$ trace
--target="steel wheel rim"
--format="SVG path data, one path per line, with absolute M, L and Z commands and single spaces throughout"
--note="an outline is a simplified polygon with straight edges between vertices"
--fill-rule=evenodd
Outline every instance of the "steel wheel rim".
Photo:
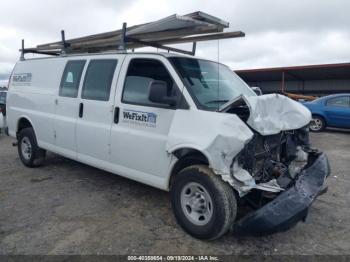
M 21 141 L 21 149 L 22 155 L 26 160 L 30 160 L 30 159 L 32 155 L 32 146 L 28 137 L 23 137 Z
M 314 131 L 318 131 L 318 130 L 322 129 L 323 124 L 321 119 L 317 118 L 316 118 L 312 119 L 312 120 L 310 124 L 310 129 Z
M 183 188 L 181 192 L 181 207 L 183 212 L 187 218 L 192 223 L 198 226 L 203 226 L 209 222 L 213 215 L 213 207 L 212 200 L 208 192 L 201 184 L 195 182 L 191 182 L 186 184 Z

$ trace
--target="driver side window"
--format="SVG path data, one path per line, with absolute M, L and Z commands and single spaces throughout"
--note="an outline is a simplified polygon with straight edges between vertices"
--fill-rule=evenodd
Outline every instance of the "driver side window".
M 179 92 L 177 87 L 174 81 L 164 65 L 160 61 L 153 59 L 132 59 L 129 65 L 127 73 L 125 80 L 123 93 L 122 98 L 122 102 L 132 104 L 148 106 L 159 107 L 168 107 L 167 105 L 155 103 L 149 100 L 150 85 L 152 81 L 157 80 L 163 81 L 167 84 L 168 96 L 178 96 Z

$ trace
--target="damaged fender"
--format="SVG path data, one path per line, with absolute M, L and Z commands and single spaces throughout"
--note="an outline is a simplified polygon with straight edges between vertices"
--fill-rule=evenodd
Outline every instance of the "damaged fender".
M 253 137 L 253 133 L 240 118 L 232 114 L 220 113 L 200 110 L 196 111 L 180 110 L 176 110 L 169 132 L 166 149 L 168 153 L 172 153 L 181 148 L 191 148 L 201 151 L 208 159 L 210 166 L 216 174 L 225 175 L 230 176 L 230 169 L 233 159 Z

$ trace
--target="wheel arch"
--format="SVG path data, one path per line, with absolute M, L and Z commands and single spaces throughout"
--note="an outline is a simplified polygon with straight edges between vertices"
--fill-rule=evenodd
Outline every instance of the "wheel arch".
M 198 148 L 197 147 L 189 146 L 183 146 L 185 147 L 180 147 L 173 149 L 170 153 L 177 158 L 177 160 L 173 165 L 171 168 L 169 179 L 167 184 L 169 189 L 171 186 L 172 182 L 178 173 L 185 168 L 191 166 L 191 165 L 202 164 L 210 166 L 210 157 L 204 152 Z
M 35 134 L 36 134 L 34 126 L 31 120 L 26 116 L 23 116 L 19 117 L 19 118 L 17 122 L 16 129 L 16 135 L 18 135 L 18 134 L 22 129 L 31 127 L 32 128 L 33 128 Z

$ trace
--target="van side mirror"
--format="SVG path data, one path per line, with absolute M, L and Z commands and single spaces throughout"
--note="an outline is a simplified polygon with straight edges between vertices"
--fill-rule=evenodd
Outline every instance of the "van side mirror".
M 152 80 L 154 81 L 151 81 L 149 89 L 149 100 L 152 102 L 162 104 L 166 104 L 170 106 L 175 106 L 177 101 L 175 97 L 168 96 L 168 87 L 166 82 L 157 80 Z
M 251 87 L 252 90 L 259 96 L 263 95 L 262 91 L 260 87 Z

